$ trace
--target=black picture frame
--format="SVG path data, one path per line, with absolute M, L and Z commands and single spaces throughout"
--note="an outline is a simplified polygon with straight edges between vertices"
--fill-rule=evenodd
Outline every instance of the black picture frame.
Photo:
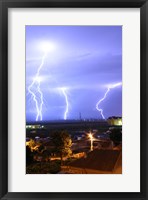
M 147 93 L 148 83 L 148 18 L 148 2 L 145 0 L 79 0 L 15 0 L 0 0 L 0 199 L 66 199 L 127 199 L 131 199 L 144 200 L 148 199 L 148 144 L 148 140 L 147 115 L 148 113 L 147 100 L 148 91 Z M 101 192 L 90 192 L 86 193 L 82 192 L 80 193 L 76 192 L 68 193 L 63 192 L 41 193 L 26 193 L 8 192 L 8 47 L 8 8 L 46 8 L 48 7 L 58 7 L 62 8 L 69 7 L 81 8 L 85 7 L 90 8 L 96 7 L 105 8 L 140 8 L 140 31 L 141 39 L 140 37 L 141 45 L 140 50 L 141 55 L 140 68 L 140 94 L 141 92 L 140 101 L 140 125 L 141 129 L 140 148 L 140 192 L 111 192 L 107 193 Z

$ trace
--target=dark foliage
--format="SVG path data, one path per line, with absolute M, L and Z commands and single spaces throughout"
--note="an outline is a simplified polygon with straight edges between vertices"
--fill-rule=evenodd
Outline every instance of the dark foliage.
M 121 129 L 117 128 L 115 128 L 111 130 L 110 135 L 110 139 L 115 143 L 113 144 L 118 144 L 122 142 L 122 133 Z
M 26 146 L 26 163 L 27 165 L 32 163 L 33 161 L 33 152 L 32 154 L 31 150 L 29 146 Z
M 62 132 L 57 131 L 53 133 L 51 137 L 51 139 L 55 147 L 55 151 L 61 158 L 61 162 L 63 158 L 63 156 L 69 156 L 71 154 L 71 150 L 70 148 L 72 144 L 72 141 L 70 136 L 67 131 L 60 131 Z

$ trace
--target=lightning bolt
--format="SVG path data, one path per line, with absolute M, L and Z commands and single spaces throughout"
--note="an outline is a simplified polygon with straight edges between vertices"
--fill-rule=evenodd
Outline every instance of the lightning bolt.
M 66 105 L 66 109 L 64 113 L 64 120 L 68 119 L 67 118 L 67 116 L 69 109 L 69 104 L 67 95 L 66 90 L 65 88 L 61 88 L 63 94 L 65 98 Z
M 47 55 L 47 51 L 46 54 L 45 52 L 42 58 L 40 66 L 39 66 L 36 74 L 31 84 L 29 85 L 28 90 L 28 91 L 32 96 L 35 103 L 37 115 L 36 113 L 36 121 L 40 120 L 41 122 L 42 120 L 42 108 L 44 103 L 43 98 L 43 94 L 40 87 L 41 80 L 40 76 L 40 72 L 44 64 L 45 59 Z
M 104 101 L 106 98 L 111 89 L 115 88 L 122 85 L 122 84 L 120 81 L 119 83 L 110 85 L 111 86 L 108 86 L 107 90 L 104 95 L 103 98 L 102 98 L 97 102 L 96 107 L 96 108 L 100 113 L 103 119 L 105 119 L 105 117 L 103 113 L 103 109 L 99 108 L 100 103 Z

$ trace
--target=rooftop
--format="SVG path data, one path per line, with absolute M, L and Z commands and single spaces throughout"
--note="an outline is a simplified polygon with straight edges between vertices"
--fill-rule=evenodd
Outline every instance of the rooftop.
M 97 170 L 106 171 L 113 171 L 115 167 L 120 155 L 121 155 L 121 150 L 105 150 L 103 149 L 99 150 L 97 149 L 93 151 L 88 153 L 86 158 L 81 158 L 75 161 L 70 163 L 69 166 L 75 167 L 77 168 L 81 168 Z M 121 161 L 120 163 L 122 164 L 122 159 L 120 159 Z

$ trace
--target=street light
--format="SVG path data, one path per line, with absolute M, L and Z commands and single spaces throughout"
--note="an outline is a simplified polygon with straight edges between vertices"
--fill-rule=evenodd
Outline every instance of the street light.
M 90 151 L 93 151 L 93 143 L 94 137 L 93 139 L 93 134 L 91 132 L 88 134 L 90 141 L 91 145 L 90 143 Z

